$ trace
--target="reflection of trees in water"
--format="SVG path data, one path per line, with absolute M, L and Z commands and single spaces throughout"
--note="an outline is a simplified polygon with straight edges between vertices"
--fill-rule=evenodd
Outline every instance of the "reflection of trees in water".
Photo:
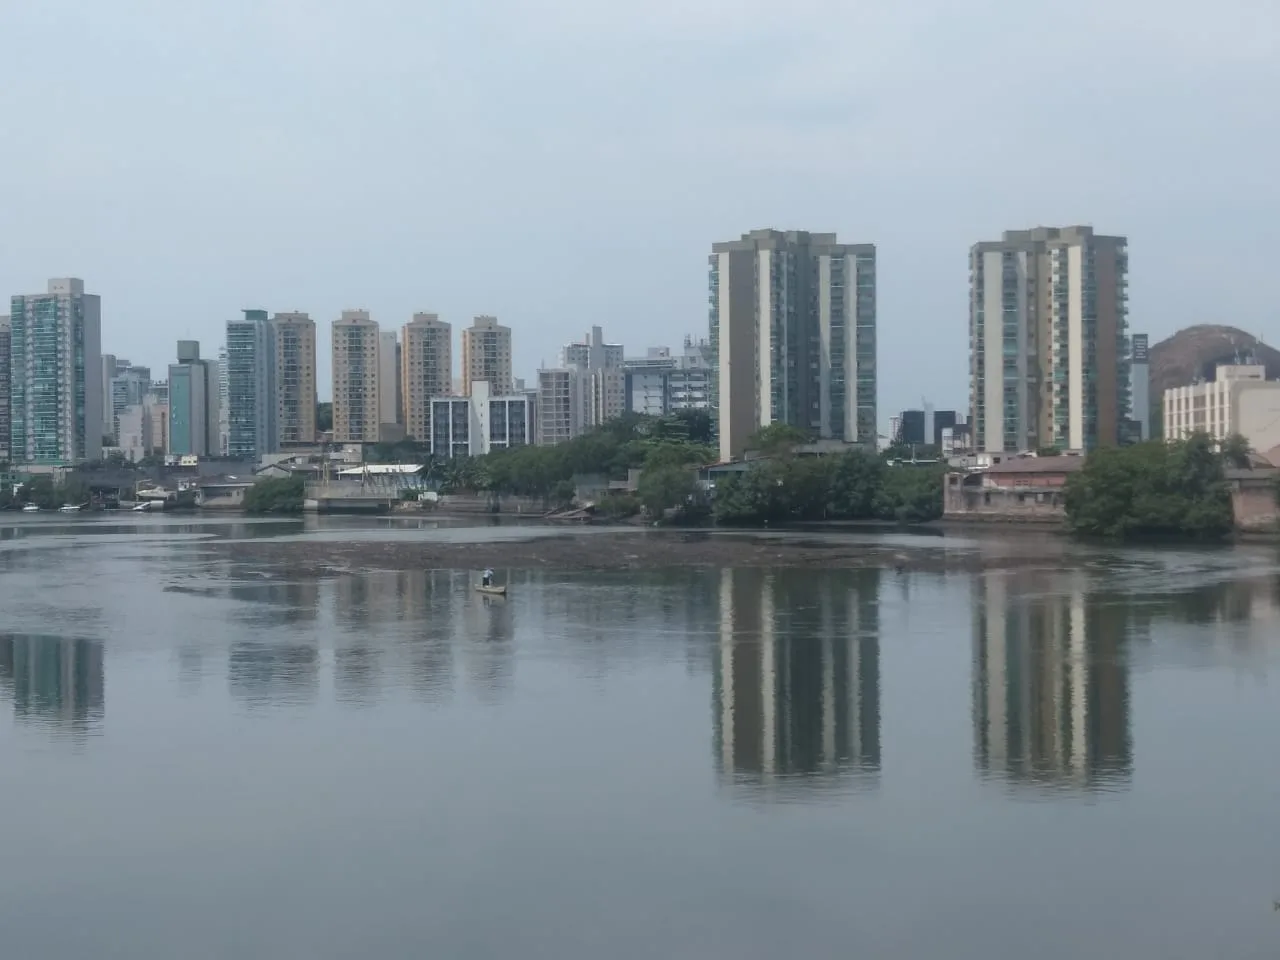
M 242 642 L 231 645 L 228 665 L 229 685 L 232 695 L 250 706 L 309 702 L 315 699 L 319 684 L 319 653 L 312 645 L 260 642 Z
M 981 772 L 1005 777 L 1012 782 L 1036 782 L 1094 788 L 1126 783 L 1133 769 L 1130 718 L 1129 669 L 1125 644 L 1130 626 L 1131 606 L 1088 594 L 1085 574 L 992 571 L 977 576 L 973 609 L 974 625 L 973 711 L 976 762 Z
M 105 713 L 105 674 L 103 645 L 97 641 L 42 635 L 0 634 L 0 695 L 12 702 L 15 714 L 19 719 L 58 725 L 75 734 L 83 734 L 101 723 Z
M 722 776 L 741 783 L 772 783 L 804 776 L 811 785 L 841 782 L 856 774 L 877 775 L 881 763 L 879 656 L 879 569 L 817 573 L 812 571 L 740 569 L 719 572 L 719 636 L 713 670 L 714 731 L 717 768 Z

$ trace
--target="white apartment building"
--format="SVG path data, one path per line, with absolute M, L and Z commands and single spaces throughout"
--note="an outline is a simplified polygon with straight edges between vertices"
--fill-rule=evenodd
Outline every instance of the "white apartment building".
M 630 412 L 653 416 L 661 416 L 680 410 L 709 408 L 711 372 L 706 341 L 695 343 L 692 338 L 686 337 L 682 353 L 674 355 L 668 346 L 649 348 L 645 356 L 626 359 L 623 364 L 624 378 L 624 409 Z
M 346 310 L 332 326 L 333 354 L 332 363 L 333 385 L 333 438 L 335 443 L 376 443 L 380 438 L 379 423 L 380 398 L 379 387 L 379 329 L 366 310 Z
M 155 442 L 153 435 L 152 405 L 139 403 L 129 405 L 122 409 L 117 416 L 119 435 L 117 446 L 128 460 L 136 462 L 152 454 L 156 448 L 165 449 L 163 445 Z
M 532 394 L 508 395 L 491 395 L 487 381 L 473 381 L 471 395 L 464 397 L 440 396 L 431 399 L 431 426 L 430 443 L 432 456 L 448 457 L 484 455 L 495 451 L 533 443 L 536 421 L 536 402 Z
M 841 244 L 834 233 L 756 230 L 730 242 L 714 244 L 709 261 L 711 387 L 709 401 L 718 428 L 721 460 L 741 458 L 750 436 L 763 426 L 782 422 L 814 432 L 818 437 L 869 444 L 876 443 L 876 250 L 874 244 Z
M 1196 432 L 1203 432 L 1220 442 L 1235 434 L 1243 436 L 1254 450 L 1265 455 L 1280 446 L 1280 381 L 1267 381 L 1265 366 L 1257 364 L 1217 365 L 1213 381 L 1165 390 L 1163 398 L 1164 436 L 1167 441 L 1183 439 Z
M 1045 447 L 1085 451 L 1117 444 L 1130 411 L 1127 327 L 1127 241 L 1124 237 L 1096 235 L 1089 226 L 1006 231 L 1000 241 L 977 243 L 970 251 L 970 416 L 978 452 L 1020 452 Z

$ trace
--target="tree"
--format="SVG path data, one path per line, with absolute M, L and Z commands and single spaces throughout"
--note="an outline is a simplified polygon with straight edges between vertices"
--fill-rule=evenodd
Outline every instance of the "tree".
M 1252 465 L 1250 444 L 1245 437 L 1237 433 L 1229 436 L 1222 442 L 1220 452 L 1226 466 L 1238 469 L 1250 469 Z
M 766 456 L 789 455 L 797 446 L 811 442 L 812 436 L 810 432 L 783 422 L 776 422 L 760 428 L 747 441 L 747 449 L 758 451 Z
M 300 478 L 285 477 L 287 478 L 267 478 L 259 480 L 245 492 L 244 509 L 248 514 L 294 514 L 302 512 L 305 498 L 305 482 Z
M 316 430 L 326 432 L 332 430 L 333 426 L 333 406 L 331 402 L 318 402 L 316 405 Z
M 668 510 L 681 510 L 689 504 L 697 492 L 696 478 L 690 470 L 677 465 L 667 465 L 645 470 L 640 479 L 637 490 L 638 499 L 647 513 L 657 519 L 662 519 Z
M 832 479 L 831 502 L 833 516 L 843 519 L 856 520 L 876 516 L 877 497 L 884 483 L 885 474 L 890 469 L 881 458 L 861 450 L 854 450 L 842 455 L 836 464 Z
M 1161 441 L 1150 441 L 1126 447 L 1104 448 L 1090 454 L 1081 470 L 1067 479 L 1065 503 L 1069 527 L 1078 534 L 1120 540 L 1149 538 L 1220 539 L 1234 526 L 1231 497 L 1225 481 L 1223 463 L 1207 434 L 1196 434 L 1185 440 L 1167 444 Z

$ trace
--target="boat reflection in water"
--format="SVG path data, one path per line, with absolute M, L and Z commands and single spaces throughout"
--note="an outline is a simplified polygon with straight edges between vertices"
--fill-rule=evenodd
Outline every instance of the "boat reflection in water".
M 877 785 L 881 753 L 878 613 L 880 570 L 829 572 L 819 576 L 804 570 L 725 569 L 719 573 L 719 640 L 713 663 L 714 749 L 716 768 L 722 781 L 743 789 L 745 795 L 760 799 L 784 799 L 817 789 Z

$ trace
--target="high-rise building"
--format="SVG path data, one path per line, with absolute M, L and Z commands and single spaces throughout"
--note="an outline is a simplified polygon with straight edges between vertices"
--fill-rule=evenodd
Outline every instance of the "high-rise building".
M 411 322 L 403 327 L 401 349 L 401 378 L 404 410 L 403 421 L 408 436 L 422 443 L 430 443 L 432 403 L 434 399 L 446 397 L 454 393 L 452 378 L 452 327 L 434 313 L 416 313 Z
M 177 341 L 177 363 L 169 365 L 169 424 L 167 453 L 173 455 L 215 456 L 219 454 L 217 428 L 219 417 L 217 364 L 201 359 L 198 341 Z
M 978 452 L 1017 452 L 1046 447 L 1086 451 L 1116 444 L 1129 410 L 1129 376 L 1126 334 L 1128 253 L 1125 237 L 1096 235 L 1089 226 L 1006 231 L 1001 241 L 976 243 L 970 254 L 971 423 Z
M 735 241 L 715 244 L 709 262 L 711 384 L 710 404 L 717 423 L 722 461 L 742 456 L 749 437 L 763 426 L 784 422 L 823 437 L 867 444 L 876 444 L 876 250 L 874 244 L 840 244 L 835 234 L 757 230 Z
M 228 456 L 229 444 L 229 382 L 227 349 L 225 344 L 219 349 L 218 360 L 218 389 L 219 405 L 218 444 L 217 451 L 218 455 L 224 457 Z
M 513 387 L 512 340 L 511 328 L 499 325 L 495 317 L 482 315 L 474 318 L 472 326 L 462 331 L 462 393 L 469 396 L 473 381 L 484 380 L 490 384 L 490 389 L 499 394 L 509 394 Z
M 686 337 L 682 353 L 674 355 L 668 346 L 649 348 L 645 356 L 626 359 L 623 364 L 624 378 L 624 407 L 629 412 L 658 416 L 681 410 L 694 409 L 706 410 L 709 405 L 710 369 L 707 357 L 708 346 L 705 341 L 694 342 L 691 337 Z
M 10 419 L 10 355 L 11 333 L 10 318 L 6 315 L 0 315 L 0 461 L 9 461 Z
M 596 427 L 623 414 L 626 408 L 625 375 L 623 371 L 623 345 L 604 343 L 602 328 L 594 325 L 582 342 L 575 342 L 565 345 L 561 352 L 562 368 L 580 370 L 583 376 L 584 401 L 583 428 Z
M 104 438 L 111 438 L 114 443 L 116 433 L 115 416 L 115 407 L 113 395 L 115 379 L 130 366 L 129 361 L 120 359 L 115 354 L 104 354 L 101 358 L 103 428 L 102 433 Z
M 281 449 L 293 445 L 307 445 L 315 443 L 317 398 L 316 377 L 316 324 L 305 312 L 274 313 L 270 323 L 273 335 L 275 431 L 277 444 Z
M 537 421 L 536 442 L 541 445 L 553 445 L 571 440 L 583 431 L 586 418 L 587 395 L 586 378 L 580 368 L 539 369 L 536 407 Z
M 276 337 L 265 310 L 250 309 L 242 312 L 242 317 L 228 320 L 226 335 L 227 371 L 227 408 L 228 436 L 227 453 L 231 458 L 256 460 L 265 454 L 276 451 L 275 353 Z
M 364 310 L 345 310 L 332 327 L 333 437 L 337 443 L 377 443 L 379 438 L 379 327 Z
M 104 374 L 110 369 L 114 369 L 114 375 L 105 394 L 109 399 L 108 416 L 104 416 L 104 420 L 109 418 L 111 422 L 111 431 L 104 435 L 119 443 L 118 420 L 121 411 L 129 406 L 141 403 L 151 384 L 151 372 L 149 367 L 133 365 L 126 361 L 116 361 L 113 366 L 109 367 L 104 357 Z
M 1151 439 L 1149 334 L 1134 334 L 1131 338 L 1130 361 L 1130 389 L 1131 419 L 1136 424 L 1138 439 L 1145 441 Z
M 605 343 L 601 327 L 594 325 L 581 342 L 571 342 L 563 347 L 561 353 L 561 367 L 576 367 L 586 370 L 621 368 L 624 362 L 624 349 L 621 344 Z
M 118 437 L 117 446 L 127 459 L 135 462 L 151 455 L 154 451 L 152 410 L 151 406 L 140 403 L 123 408 L 117 416 Z
M 378 379 L 379 383 L 379 420 L 380 428 L 391 427 L 401 423 L 403 418 L 403 409 L 401 387 L 401 348 L 396 332 L 392 330 L 379 333 Z
M 11 298 L 10 451 L 13 462 L 59 464 L 100 459 L 104 425 L 99 296 L 84 293 L 83 280 L 72 278 L 50 279 L 47 293 Z

